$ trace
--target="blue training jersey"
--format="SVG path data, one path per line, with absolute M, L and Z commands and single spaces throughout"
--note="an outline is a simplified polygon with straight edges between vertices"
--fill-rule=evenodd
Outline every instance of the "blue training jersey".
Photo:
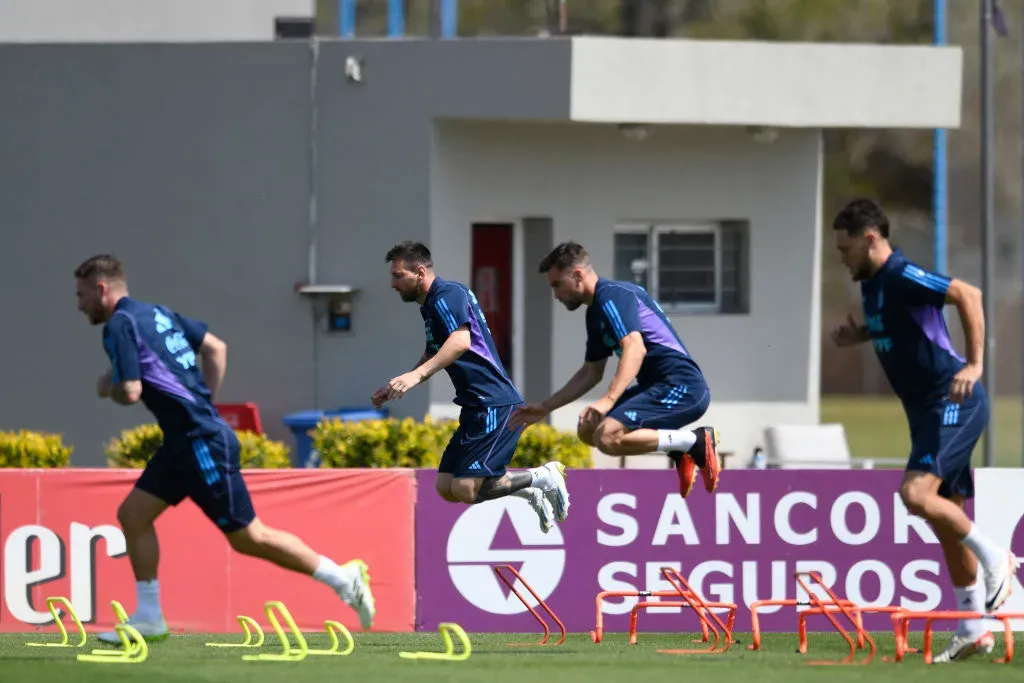
M 112 316 L 103 328 L 103 344 L 112 365 L 114 383 L 135 380 L 142 380 L 142 402 L 156 419 L 164 435 L 165 442 L 183 441 L 221 433 L 223 429 L 230 428 L 222 419 L 214 406 L 196 357 L 206 332 L 207 325 L 180 315 L 166 308 L 124 297 L 118 303 Z
M 587 308 L 586 319 L 587 334 L 585 360 L 591 362 L 609 357 L 613 352 L 620 357 L 622 352 L 621 340 L 632 332 L 639 332 L 647 351 L 636 380 L 640 386 L 649 386 L 663 381 L 688 387 L 689 392 L 707 385 L 701 370 L 689 353 L 658 303 L 641 287 L 632 283 L 599 278 L 595 291 L 594 302 Z
M 476 297 L 469 288 L 459 283 L 435 277 L 420 311 L 425 324 L 426 354 L 435 355 L 451 333 L 468 325 L 471 342 L 470 348 L 445 369 L 456 391 L 454 404 L 465 407 L 477 407 L 511 405 L 523 402 L 522 396 L 509 377 L 499 357 L 484 316 Z
M 905 259 L 899 250 L 895 250 L 879 271 L 861 283 L 862 301 L 866 325 L 876 354 L 894 391 L 908 410 L 928 408 L 944 399 L 948 394 L 952 378 L 965 364 L 965 359 L 958 355 L 951 342 L 943 314 L 946 292 L 951 281 L 948 277 L 930 272 Z

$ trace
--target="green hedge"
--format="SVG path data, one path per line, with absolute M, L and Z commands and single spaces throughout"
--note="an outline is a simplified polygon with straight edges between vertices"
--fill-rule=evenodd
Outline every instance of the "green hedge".
M 60 434 L 21 430 L 16 432 L 0 431 L 0 467 L 7 468 L 62 468 L 68 465 L 73 448 L 64 444 Z
M 313 448 L 321 455 L 321 467 L 332 468 L 433 468 L 437 466 L 448 442 L 458 425 L 455 420 L 436 420 L 428 417 L 421 423 L 410 418 L 394 418 L 346 422 L 339 418 L 324 419 L 310 432 Z M 558 430 L 546 424 L 535 424 L 522 433 L 516 453 L 510 466 L 517 469 L 539 466 L 556 459 L 571 468 L 591 468 L 592 449 L 575 435 Z
M 106 446 L 107 462 L 110 467 L 119 468 L 143 468 L 162 443 L 163 435 L 158 424 L 146 424 L 122 432 L 120 436 L 113 439 Z M 292 467 L 289 448 L 284 443 L 272 440 L 265 436 L 248 431 L 235 431 L 241 445 L 241 468 L 246 469 L 275 469 Z

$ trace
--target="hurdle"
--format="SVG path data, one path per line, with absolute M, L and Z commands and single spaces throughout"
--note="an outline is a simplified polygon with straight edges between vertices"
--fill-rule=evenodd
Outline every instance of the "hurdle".
M 687 580 L 673 567 L 661 567 L 661 572 L 666 579 L 690 605 L 699 618 L 712 632 L 714 636 L 714 641 L 710 648 L 700 649 L 660 649 L 655 652 L 662 654 L 724 654 L 733 644 L 732 632 L 737 606 L 732 603 L 708 603 L 692 588 Z M 714 605 L 726 606 L 730 611 L 728 624 L 723 623 L 719 617 L 711 610 Z M 724 648 L 718 650 L 719 640 L 719 627 L 724 635 L 725 643 Z
M 1024 619 L 1024 613 L 1001 613 L 987 614 L 969 611 L 942 610 L 915 612 L 904 610 L 896 610 L 891 616 L 894 623 L 894 631 L 900 631 L 904 634 L 903 639 L 897 639 L 894 663 L 902 662 L 907 654 L 912 651 L 906 646 L 906 638 L 911 620 L 918 619 L 924 620 L 923 644 L 920 651 L 926 664 L 931 664 L 933 660 L 932 644 L 933 640 L 933 625 L 934 621 L 990 618 L 999 621 L 1003 624 L 1005 654 L 1004 658 L 993 658 L 993 662 L 999 664 L 1008 664 L 1012 661 L 1014 653 L 1014 635 L 1010 619 Z
M 670 591 L 665 590 L 659 591 L 629 590 L 610 590 L 599 592 L 595 598 L 596 609 L 595 622 L 595 627 L 590 633 L 592 642 L 597 643 L 602 642 L 604 634 L 603 601 L 608 598 L 627 597 L 632 598 L 667 597 L 676 598 L 680 597 L 679 592 L 674 590 Z M 703 638 L 693 642 L 709 642 L 709 635 L 706 623 L 702 619 L 701 623 Z M 649 601 L 651 607 L 662 607 L 673 606 L 666 603 Z
M 865 665 L 871 662 L 877 654 L 877 646 L 873 638 L 863 627 L 860 617 L 851 613 L 851 609 L 862 609 L 847 600 L 840 599 L 822 579 L 818 572 L 810 571 L 799 571 L 794 573 L 794 578 L 808 595 L 812 608 L 819 610 L 846 641 L 849 647 L 849 653 L 841 660 L 819 660 L 807 661 L 808 665 Z M 857 640 L 853 639 L 834 616 L 837 611 L 845 615 L 857 630 Z M 803 577 L 811 579 L 819 585 L 827 594 L 831 601 L 826 603 L 810 590 L 809 586 L 804 582 Z M 853 662 L 860 642 L 867 643 L 869 650 L 867 657 L 859 661 Z
M 498 577 L 520 601 L 539 623 L 545 633 L 539 642 L 523 643 L 505 643 L 509 647 L 526 646 L 544 646 L 548 645 L 555 646 L 561 645 L 565 642 L 567 634 L 566 627 L 560 619 L 515 568 L 507 564 L 494 566 L 494 571 Z M 515 587 L 516 579 L 527 589 L 537 602 L 551 618 L 560 630 L 560 637 L 555 643 L 550 643 L 551 630 L 546 621 L 530 606 L 526 600 Z M 501 571 L 506 570 L 512 574 L 515 580 L 510 580 Z

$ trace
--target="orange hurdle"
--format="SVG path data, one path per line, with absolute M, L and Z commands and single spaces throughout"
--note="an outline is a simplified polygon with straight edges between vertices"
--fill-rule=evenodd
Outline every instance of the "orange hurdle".
M 625 597 L 645 598 L 652 597 L 672 597 L 676 598 L 680 597 L 679 591 L 654 591 L 624 590 L 622 591 L 603 591 L 597 594 L 595 601 L 596 606 L 595 629 L 590 632 L 592 642 L 597 643 L 602 642 L 604 632 L 602 603 L 606 598 Z M 703 639 L 693 642 L 708 642 L 709 636 L 707 624 L 701 620 Z M 677 606 L 664 603 L 652 602 L 651 606 Z M 725 605 L 717 605 L 724 607 Z
M 565 626 L 559 618 L 514 567 L 507 565 L 496 565 L 494 569 L 496 574 L 529 611 L 540 624 L 544 631 L 542 640 L 535 643 L 507 643 L 508 646 L 529 646 L 560 645 L 564 643 L 567 635 Z M 551 630 L 546 622 L 527 602 L 515 587 L 514 582 L 505 577 L 502 573 L 502 569 L 508 570 L 532 595 L 557 625 L 561 632 L 560 639 L 552 644 L 548 642 L 551 634 Z
M 853 664 L 858 642 L 866 642 L 869 648 L 869 654 L 865 659 L 855 663 L 865 665 L 872 661 L 877 653 L 877 647 L 872 637 L 864 629 L 859 619 L 849 612 L 851 608 L 850 601 L 840 599 L 822 580 L 819 572 L 796 572 L 793 577 L 807 593 L 813 608 L 820 608 L 820 613 L 824 615 L 846 641 L 850 649 L 848 655 L 842 660 L 817 660 L 806 662 L 810 665 L 822 665 Z M 854 641 L 833 615 L 833 611 L 841 611 L 857 629 L 857 641 Z M 803 576 L 812 579 L 820 585 L 831 599 L 831 604 L 826 603 L 816 596 L 803 580 Z
M 909 630 L 909 624 L 912 619 L 921 619 L 925 620 L 923 646 L 921 652 L 925 663 L 931 664 L 933 660 L 932 646 L 933 634 L 933 621 L 990 618 L 1002 621 L 1004 631 L 1005 657 L 1000 659 L 993 659 L 994 663 L 1008 664 L 1012 661 L 1014 650 L 1014 636 L 1010 620 L 1024 618 L 1024 613 L 1006 613 L 984 614 L 980 612 L 943 610 L 919 612 L 911 612 L 904 610 L 897 610 L 892 615 L 895 630 L 901 630 L 904 634 L 903 640 L 897 639 L 895 662 L 901 662 L 910 649 L 906 647 L 906 635 Z
M 732 603 L 708 603 L 691 587 L 686 579 L 676 570 L 670 567 L 662 567 L 661 572 L 666 579 L 690 605 L 703 623 L 713 632 L 714 641 L 711 647 L 707 649 L 659 649 L 657 653 L 668 654 L 721 654 L 727 651 L 733 643 L 732 632 L 737 606 Z M 728 625 L 722 622 L 718 615 L 711 611 L 712 606 L 728 607 L 730 611 Z M 718 627 L 725 636 L 725 647 L 718 650 L 719 634 Z M 709 621 L 709 616 L 714 622 Z
M 904 610 L 897 606 L 864 606 L 854 604 L 850 601 L 846 601 L 853 612 L 858 626 L 857 643 L 858 650 L 865 646 L 863 635 L 864 631 L 862 613 L 896 613 Z M 798 619 L 799 654 L 807 654 L 807 634 L 806 617 L 812 615 L 819 615 L 823 613 L 823 608 L 811 608 L 800 613 Z M 902 628 L 894 621 L 894 639 L 901 642 L 905 652 L 919 652 L 914 648 L 910 648 L 907 644 L 907 624 Z M 829 603 L 824 604 L 830 611 L 838 611 L 837 607 Z M 897 642 L 897 649 L 901 644 Z

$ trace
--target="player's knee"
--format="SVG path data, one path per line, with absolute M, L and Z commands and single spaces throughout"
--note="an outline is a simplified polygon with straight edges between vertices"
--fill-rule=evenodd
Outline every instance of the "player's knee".
M 929 496 L 933 495 L 930 489 L 919 482 L 904 482 L 900 488 L 900 496 L 902 501 L 910 514 L 923 517 Z
M 133 536 L 142 532 L 151 525 L 153 520 L 148 512 L 137 505 L 134 505 L 131 499 L 126 499 L 119 507 L 117 513 L 117 519 L 122 529 L 126 536 Z
M 460 502 L 461 501 L 452 494 L 452 480 L 439 480 L 435 483 L 435 489 L 439 496 L 445 501 L 455 503 Z
M 232 549 L 241 554 L 259 557 L 263 555 L 263 549 L 268 546 L 272 530 L 255 521 L 245 527 L 226 534 L 227 539 Z
M 595 441 L 595 426 L 591 424 L 584 424 L 582 423 L 578 425 L 577 432 L 578 438 L 587 445 L 592 447 L 596 446 Z
M 450 489 L 451 502 L 457 502 L 471 504 L 476 500 L 479 489 L 479 482 L 473 479 L 456 479 L 452 481 Z
M 625 432 L 621 429 L 610 427 L 607 422 L 603 422 L 595 429 L 594 436 L 595 446 L 604 453 L 614 455 L 619 453 Z

